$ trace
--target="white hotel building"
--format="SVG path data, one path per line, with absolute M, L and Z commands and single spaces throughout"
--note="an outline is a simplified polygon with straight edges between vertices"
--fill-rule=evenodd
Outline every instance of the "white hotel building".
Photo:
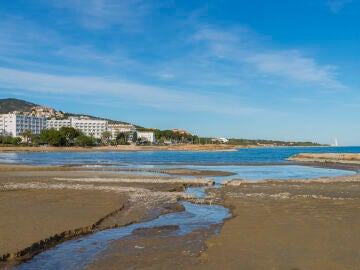
M 137 131 L 137 137 L 138 141 L 139 139 L 143 141 L 146 141 L 151 143 L 155 143 L 155 133 L 152 131 Z
M 31 130 L 32 134 L 39 135 L 41 131 L 46 128 L 46 123 L 47 121 L 45 117 L 39 117 L 28 115 L 23 115 L 11 113 L 5 114 L 0 115 L 0 135 L 16 137 L 20 136 L 26 130 Z
M 113 139 L 115 139 L 118 134 L 121 133 L 129 132 L 130 134 L 128 141 L 131 142 L 133 138 L 133 135 L 136 131 L 136 129 L 134 125 L 128 124 L 109 124 L 108 126 L 108 130 L 111 134 Z
M 70 117 L 69 119 L 65 120 L 47 120 L 47 129 L 54 129 L 58 130 L 62 127 L 73 127 L 73 128 L 81 130 L 86 136 L 91 136 L 95 138 L 101 138 L 102 133 L 108 129 L 108 122 L 105 120 L 83 119 L 76 118 L 74 117 Z

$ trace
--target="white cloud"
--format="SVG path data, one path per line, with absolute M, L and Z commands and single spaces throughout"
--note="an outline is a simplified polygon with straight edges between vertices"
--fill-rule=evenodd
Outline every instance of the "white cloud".
M 262 73 L 277 76 L 281 76 L 291 80 L 308 83 L 312 83 L 327 88 L 334 88 L 341 89 L 346 87 L 342 83 L 335 79 L 334 71 L 336 70 L 336 67 L 327 65 L 328 66 L 322 66 L 316 63 L 314 59 L 302 56 L 300 52 L 296 50 L 291 50 L 289 51 L 277 51 L 266 53 L 255 53 L 247 57 L 246 61 L 255 65 L 258 70 Z
M 215 57 L 221 59 L 225 59 L 231 63 L 241 66 L 246 65 L 250 68 L 254 68 L 259 75 L 262 75 L 282 77 L 291 81 L 310 84 L 327 88 L 337 88 L 341 89 L 346 87 L 336 78 L 335 70 L 338 68 L 332 65 L 319 65 L 314 58 L 305 56 L 298 49 L 282 50 L 278 50 L 262 46 L 258 40 L 262 40 L 258 36 L 247 29 L 242 29 L 230 32 L 210 28 L 206 27 L 205 29 L 201 29 L 194 35 L 193 40 L 205 42 L 209 53 L 211 57 Z
M 151 107 L 160 109 L 180 111 L 199 111 L 220 114 L 241 115 L 261 112 L 261 108 L 251 107 L 242 104 L 238 97 L 224 94 L 200 95 L 202 94 L 183 91 L 175 89 L 163 88 L 127 82 L 111 78 L 73 76 L 55 75 L 43 73 L 28 72 L 0 67 L 0 82 L 2 89 L 24 92 L 30 92 L 35 94 L 63 96 L 64 95 L 76 98 L 84 97 L 93 99 L 96 103 L 96 97 L 108 100 L 109 104 L 117 99 L 126 100 L 137 105 Z
M 102 29 L 114 25 L 120 25 L 126 28 L 126 30 L 138 30 L 143 18 L 148 12 L 149 6 L 145 1 L 137 0 L 64 0 L 53 0 L 55 7 L 67 9 L 76 13 L 82 25 L 88 28 L 95 29 Z

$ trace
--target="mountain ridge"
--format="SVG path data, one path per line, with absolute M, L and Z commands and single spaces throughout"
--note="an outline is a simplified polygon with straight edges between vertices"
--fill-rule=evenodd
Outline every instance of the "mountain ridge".
M 24 112 L 31 112 L 32 108 L 38 106 L 42 106 L 44 105 L 39 105 L 25 100 L 14 98 L 2 98 L 4 99 L 0 99 L 0 114 L 4 114 L 15 111 Z M 105 118 L 84 114 L 78 114 L 66 112 L 65 114 L 67 119 L 67 117 L 74 117 L 85 116 L 94 119 L 105 120 L 109 122 L 111 124 L 130 124 L 127 122 Z
M 15 111 L 23 111 L 21 112 L 31 111 L 31 108 L 40 105 L 31 102 L 20 99 L 12 98 L 3 98 L 5 99 L 0 99 L 0 114 L 3 114 Z

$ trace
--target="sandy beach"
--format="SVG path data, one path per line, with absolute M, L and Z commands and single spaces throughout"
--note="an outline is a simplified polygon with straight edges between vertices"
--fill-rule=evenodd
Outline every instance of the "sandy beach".
M 303 162 L 318 163 L 325 164 L 323 163 L 337 164 L 360 165 L 360 154 L 348 153 L 306 153 L 302 154 L 298 154 L 291 157 L 286 160 L 300 162 Z
M 211 230 L 195 232 L 184 237 L 161 238 L 157 237 L 167 228 L 159 228 L 154 233 L 139 232 L 141 239 L 135 236 L 119 241 L 114 242 L 106 252 L 102 254 L 90 265 L 88 269 L 116 269 L 116 266 L 123 262 L 132 269 L 282 269 L 286 270 L 305 269 L 357 269 L 360 264 L 360 252 L 358 248 L 360 244 L 360 175 L 312 180 L 305 179 L 297 180 L 247 182 L 236 180 L 220 189 L 208 189 L 209 196 L 233 210 L 233 218 L 226 220 L 219 234 L 212 237 Z M 135 246 L 140 246 L 144 249 L 136 249 Z
M 219 269 L 220 266 L 226 269 L 357 269 L 360 264 L 360 202 L 360 175 L 313 180 L 297 180 L 249 182 L 240 184 L 235 182 L 221 189 L 212 190 L 214 196 L 222 198 L 225 204 L 230 205 L 233 210 L 234 218 L 225 222 L 220 234 L 208 240 L 207 245 L 208 249 L 204 255 L 205 259 L 198 269 Z
M 99 230 L 155 218 L 159 215 L 167 212 L 183 210 L 181 206 L 176 203 L 179 198 L 192 197 L 182 192 L 186 186 L 197 185 L 211 185 L 212 181 L 205 178 L 179 179 L 171 177 L 157 177 L 132 174 L 117 174 L 113 173 L 77 171 L 77 168 L 52 167 L 52 171 L 45 167 L 35 167 L 22 165 L 2 166 L 1 168 L 0 181 L 0 212 L 2 213 L 0 221 L 0 255 L 3 260 L 20 260 L 33 255 L 42 250 L 50 247 L 59 242 Z M 39 248 L 39 244 L 42 239 L 50 243 Z
M 0 152 L 111 152 L 134 151 L 184 151 L 207 152 L 228 152 L 237 151 L 236 148 L 241 148 L 241 146 L 218 144 L 207 144 L 203 145 L 183 144 L 177 144 L 179 145 L 163 146 L 159 145 L 147 146 L 128 145 L 108 146 L 86 147 L 62 147 L 42 146 L 38 147 L 22 146 L 0 146 Z
M 118 269 L 119 264 L 129 269 L 287 269 L 358 269 L 360 262 L 360 174 L 349 176 L 312 179 L 247 181 L 243 179 L 235 179 L 225 182 L 222 188 L 207 188 L 208 196 L 202 202 L 220 204 L 230 208 L 234 216 L 221 226 L 214 226 L 209 229 L 196 231 L 184 236 L 160 237 L 172 230 L 177 230 L 176 226 L 168 226 L 138 230 L 130 236 L 115 241 L 103 252 L 97 256 L 85 269 Z M 52 171 L 45 168 L 20 165 L 6 166 L 2 164 L 0 178 L 0 213 L 5 213 L 0 220 L 0 248 L 1 254 L 7 255 L 6 259 L 22 259 L 32 255 L 39 251 L 30 252 L 23 256 L 20 251 L 40 241 L 67 231 L 70 238 L 60 239 L 60 242 L 88 233 L 103 229 L 151 219 L 161 214 L 183 210 L 177 202 L 178 198 L 193 201 L 192 197 L 180 192 L 188 185 L 212 185 L 211 180 L 206 178 L 184 178 L 136 175 L 96 171 L 80 171 L 75 167 L 53 167 Z M 177 168 L 176 173 L 201 175 L 201 172 L 192 172 Z M 6 268 L 10 265 L 3 263 L 0 267 Z

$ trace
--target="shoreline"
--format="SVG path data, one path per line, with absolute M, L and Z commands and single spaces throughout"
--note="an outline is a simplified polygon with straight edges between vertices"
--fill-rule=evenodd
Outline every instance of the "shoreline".
M 313 204 L 317 207 L 321 207 L 323 201 L 343 202 L 350 207 L 357 207 L 359 194 L 358 185 L 360 174 L 352 176 L 329 177 L 327 182 L 324 178 L 303 180 L 299 179 L 283 180 L 241 181 L 232 185 L 224 185 L 219 189 L 207 188 L 207 197 L 199 200 L 185 197 L 185 201 L 202 204 L 218 204 L 228 208 L 234 214 L 231 218 L 224 221 L 220 226 L 223 230 L 215 236 L 206 230 L 175 238 L 156 240 L 159 246 L 156 257 L 148 249 L 136 251 L 141 255 L 141 265 L 145 264 L 150 269 L 157 269 L 151 267 L 152 263 L 163 267 L 170 266 L 174 263 L 193 269 L 218 269 L 220 263 L 233 270 L 231 263 L 224 261 L 216 254 L 224 251 L 218 249 L 219 245 L 224 247 L 229 254 L 221 254 L 226 258 L 236 258 L 235 246 L 240 246 L 238 240 L 240 236 L 231 224 L 244 223 L 244 219 L 251 219 L 258 218 L 257 211 L 261 211 L 264 203 L 270 207 L 277 205 L 280 201 L 291 202 L 288 206 L 280 204 L 286 213 L 294 207 L 303 207 L 307 204 Z M 54 180 L 59 181 L 64 185 L 72 184 L 71 188 L 78 186 L 73 185 L 92 185 L 98 189 L 106 184 L 108 189 L 130 187 L 134 189 L 145 188 L 153 192 L 166 191 L 176 196 L 176 192 L 184 189 L 185 185 L 180 183 L 172 184 L 146 183 L 147 180 L 166 179 L 172 180 L 172 176 L 119 175 L 111 172 L 104 172 L 98 168 L 87 172 L 88 167 L 79 172 L 76 167 L 60 167 L 56 166 L 42 167 L 23 165 L 1 165 L 0 170 L 0 193 L 1 191 L 1 184 L 16 180 L 20 184 L 32 183 L 35 179 L 40 182 L 44 181 L 52 185 Z M 20 257 L 14 254 L 4 258 L 11 263 L 28 259 L 40 252 L 54 246 L 59 243 L 114 226 L 125 226 L 134 222 L 143 222 L 149 212 L 159 215 L 173 211 L 181 211 L 176 206 L 178 198 L 173 202 L 161 201 L 151 210 L 143 206 L 137 209 L 132 208 L 125 202 L 122 206 L 102 215 L 95 223 L 76 229 L 66 230 L 40 241 L 38 240 L 31 246 L 23 249 L 19 252 Z M 149 239 L 126 239 L 131 246 L 152 245 L 158 234 L 156 229 L 147 233 Z M 115 257 L 108 260 L 99 260 L 94 269 L 107 269 L 106 266 L 112 265 L 118 265 L 119 261 Z M 192 249 L 185 242 L 191 243 L 196 240 L 204 244 L 197 246 L 188 254 L 182 254 L 181 248 Z M 163 258 L 169 252 L 168 245 L 172 245 L 173 240 L 180 246 L 171 246 L 171 252 L 167 255 L 171 260 L 159 262 L 156 258 Z M 252 207 L 254 211 L 247 211 L 244 217 L 243 206 Z M 192 170 L 187 172 L 198 177 L 200 173 Z M 134 211 L 124 220 L 125 211 Z M 247 259 L 243 257 L 245 266 L 251 265 Z M 139 261 L 139 257 L 130 257 L 129 262 L 133 260 Z M 237 237 L 227 239 L 229 233 Z M 131 180 L 125 182 L 119 178 L 125 178 Z M 10 266 L 6 262 L 0 268 Z M 261 233 L 266 233 L 265 228 L 261 228 Z M 344 200 L 343 197 L 345 192 L 348 199 Z M 177 171 L 180 175 L 187 171 Z M 339 214 L 335 208 L 333 214 Z M 356 189 L 350 187 L 356 184 Z M 315 166 L 309 162 L 308 166 Z M 135 179 L 141 180 L 137 184 Z M 31 175 L 26 173 L 31 170 Z M 46 187 L 43 192 L 48 192 Z M 114 182 L 114 178 L 120 179 Z M 9 192 L 14 194 L 16 190 Z M 29 195 L 34 196 L 33 191 Z M 281 233 L 278 237 L 284 237 Z M 100 223 L 94 226 L 101 219 Z M 233 179 L 233 183 L 238 180 Z M 353 179 L 358 179 L 354 183 Z M 80 179 L 84 180 L 83 184 Z M 179 170 L 183 168 L 175 168 Z M 227 249 L 228 245 L 231 249 Z M 182 256 L 178 256 L 179 252 Z
M 163 151 L 175 151 L 214 152 L 236 152 L 238 148 L 253 148 L 252 146 L 244 147 L 232 145 L 218 145 L 214 144 L 202 145 L 193 145 L 183 144 L 185 145 L 163 146 L 136 146 L 132 145 L 110 146 L 83 147 L 64 147 L 42 146 L 37 147 L 27 146 L 0 146 L 0 153 L 21 153 L 44 152 L 140 152 Z
M 303 162 L 318 163 L 322 163 L 329 164 L 327 163 L 339 164 L 356 165 L 360 165 L 360 154 L 348 153 L 301 153 L 290 157 L 286 160 L 293 161 Z
M 3 168 L 0 178 L 0 209 L 6 219 L 2 219 L 0 223 L 0 268 L 12 267 L 12 263 L 16 263 L 28 260 L 37 254 L 53 247 L 60 243 L 102 230 L 124 226 L 153 219 L 163 214 L 183 211 L 183 207 L 176 202 L 180 199 L 185 199 L 190 196 L 182 192 L 187 186 L 205 185 L 209 182 L 206 178 L 196 185 L 196 179 L 175 179 L 168 177 L 157 177 L 151 176 L 106 174 L 102 172 L 56 171 L 40 170 L 32 171 L 30 176 L 25 169 L 24 171 Z M 53 225 L 41 222 L 45 218 L 52 221 Z M 14 234 L 14 225 L 18 232 Z M 19 224 L 17 220 L 23 220 Z

